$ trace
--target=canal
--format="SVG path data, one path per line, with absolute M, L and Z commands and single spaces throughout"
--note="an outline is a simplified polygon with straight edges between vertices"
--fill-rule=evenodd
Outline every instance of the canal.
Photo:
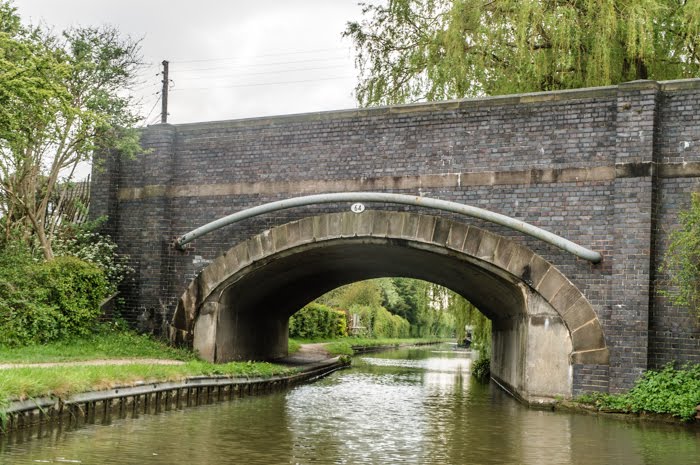
M 471 352 L 455 351 L 450 345 L 425 348 L 410 348 L 356 357 L 351 369 L 339 371 L 319 381 L 284 392 L 126 420 L 115 420 L 107 425 L 90 425 L 69 431 L 55 428 L 43 433 L 0 438 L 0 463 L 9 465 L 47 463 L 120 464 L 240 464 L 540 464 L 646 464 L 700 464 L 700 431 L 679 426 L 631 422 L 588 415 L 530 410 L 493 385 L 480 385 L 470 376 Z

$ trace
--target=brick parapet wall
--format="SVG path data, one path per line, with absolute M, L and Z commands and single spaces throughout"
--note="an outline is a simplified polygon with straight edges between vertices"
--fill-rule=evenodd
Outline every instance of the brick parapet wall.
M 675 356 L 668 347 L 683 345 L 683 359 L 698 359 L 697 330 L 688 325 L 682 310 L 669 307 L 650 284 L 666 243 L 666 232 L 700 173 L 693 163 L 700 162 L 700 134 L 698 127 L 700 80 L 663 83 L 640 82 L 611 87 L 450 102 L 172 126 L 154 125 L 144 131 L 144 145 L 153 150 L 136 161 L 114 163 L 96 183 L 113 185 L 111 193 L 94 196 L 93 210 L 118 213 L 117 239 L 137 269 L 136 283 L 124 288 L 131 319 L 143 314 L 163 324 L 186 285 L 207 263 L 234 244 L 266 228 L 314 214 L 343 209 L 347 206 L 312 207 L 283 211 L 220 230 L 197 240 L 186 255 L 167 247 L 172 237 L 240 209 L 302 194 L 338 191 L 373 190 L 424 195 L 478 206 L 530 222 L 602 253 L 605 261 L 595 266 L 526 236 L 478 221 L 461 219 L 516 240 L 555 264 L 586 296 L 596 310 L 611 348 L 610 389 L 626 389 L 641 371 Z

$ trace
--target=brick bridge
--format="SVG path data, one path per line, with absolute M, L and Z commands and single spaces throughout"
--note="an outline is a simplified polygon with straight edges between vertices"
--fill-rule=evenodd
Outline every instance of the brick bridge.
M 107 215 L 106 231 L 112 234 L 136 271 L 134 280 L 123 287 L 124 316 L 135 324 L 192 345 L 210 360 L 273 358 L 286 354 L 288 317 L 311 299 L 341 284 L 378 276 L 408 276 L 443 284 L 473 301 L 494 322 L 492 373 L 501 384 L 528 401 L 595 390 L 615 392 L 629 388 L 642 371 L 673 361 L 700 361 L 700 327 L 688 310 L 677 308 L 660 295 L 666 279 L 658 270 L 679 210 L 687 207 L 700 179 L 700 79 L 668 82 L 638 81 L 610 87 L 208 123 L 150 126 L 143 131 L 142 142 L 148 153 L 134 160 L 107 155 L 93 177 L 92 216 Z M 603 254 L 602 262 L 594 265 L 548 244 L 494 224 L 420 208 L 379 204 L 360 214 L 351 213 L 347 204 L 302 207 L 269 214 L 220 229 L 198 239 L 181 252 L 170 245 L 175 237 L 215 219 L 252 206 L 300 195 L 352 191 L 390 192 L 426 196 L 477 206 L 531 223 Z

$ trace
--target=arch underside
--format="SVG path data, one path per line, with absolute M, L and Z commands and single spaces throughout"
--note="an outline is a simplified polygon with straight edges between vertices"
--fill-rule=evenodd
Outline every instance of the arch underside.
M 273 359 L 287 354 L 287 318 L 309 301 L 341 285 L 364 279 L 387 276 L 400 276 L 421 279 L 445 286 L 467 298 L 493 321 L 492 373 L 501 383 L 526 400 L 571 394 L 571 365 L 576 364 L 608 364 L 608 352 L 602 330 L 592 307 L 578 289 L 553 266 L 531 251 L 511 240 L 475 227 L 435 217 L 410 213 L 367 211 L 361 214 L 338 213 L 303 219 L 265 232 L 232 248 L 206 268 L 191 284 L 180 300 L 173 319 L 171 340 L 191 344 L 204 358 L 214 361 L 250 359 Z

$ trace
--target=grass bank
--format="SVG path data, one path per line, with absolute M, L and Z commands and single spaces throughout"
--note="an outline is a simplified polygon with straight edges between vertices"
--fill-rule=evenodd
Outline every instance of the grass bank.
M 27 367 L 0 369 L 0 411 L 10 400 L 32 398 L 50 395 L 64 397 L 81 392 L 105 389 L 122 385 L 131 385 L 137 382 L 156 382 L 181 380 L 193 376 L 224 375 L 234 377 L 267 377 L 292 373 L 294 369 L 279 365 L 263 362 L 233 362 L 225 364 L 214 364 L 198 360 L 195 353 L 187 350 L 174 348 L 152 338 L 130 332 L 111 331 L 96 334 L 88 337 L 78 338 L 41 345 L 13 348 L 0 347 L 0 364 L 71 362 L 95 360 L 106 360 L 106 365 L 86 366 Z M 147 363 L 138 363 L 138 359 L 163 359 L 178 360 L 184 363 L 176 365 L 159 365 Z M 109 359 L 136 359 L 135 363 L 127 365 L 109 365 Z
M 138 358 L 167 359 L 187 361 L 196 359 L 196 355 L 192 351 L 175 348 L 153 338 L 128 331 L 102 331 L 88 336 L 68 339 L 45 344 L 11 348 L 0 346 L 0 363 L 38 363 L 67 362 L 116 358 Z

